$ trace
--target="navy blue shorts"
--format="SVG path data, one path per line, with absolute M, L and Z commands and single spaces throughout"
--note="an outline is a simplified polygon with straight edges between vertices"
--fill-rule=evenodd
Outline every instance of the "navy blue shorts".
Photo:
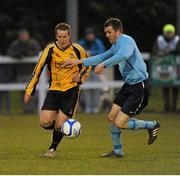
M 114 104 L 116 104 L 122 108 L 121 111 L 130 116 L 134 116 L 140 112 L 145 108 L 148 103 L 148 99 L 150 95 L 150 88 L 148 82 L 148 80 L 145 80 L 145 81 L 131 85 L 125 83 L 117 94 L 114 101 Z
M 53 90 L 49 90 L 46 97 L 43 105 L 41 110 L 50 110 L 57 111 L 61 110 L 63 113 L 69 117 L 72 117 L 73 115 L 77 104 L 79 92 L 79 88 L 78 87 L 74 87 L 64 92 L 60 91 Z

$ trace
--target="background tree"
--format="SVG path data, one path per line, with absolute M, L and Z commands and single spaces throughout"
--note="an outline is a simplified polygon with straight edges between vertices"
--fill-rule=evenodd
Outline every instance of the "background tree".
M 135 39 L 141 51 L 151 51 L 152 46 L 155 39 L 157 35 L 161 33 L 162 27 L 165 23 L 171 23 L 176 25 L 176 0 L 157 0 L 146 0 L 142 1 L 136 0 L 128 0 L 124 1 L 118 0 L 93 0 L 89 1 L 83 0 L 79 0 L 79 37 L 82 37 L 84 30 L 87 26 L 91 26 L 95 28 L 97 33 L 105 41 L 107 48 L 108 46 L 104 37 L 103 26 L 105 20 L 109 17 L 118 17 L 123 21 L 125 33 L 132 35 Z M 60 22 L 65 21 L 65 0 L 53 0 L 49 1 L 35 0 L 28 1 L 16 0 L 7 0 L 1 2 L 0 11 L 0 50 L 1 54 L 5 54 L 8 47 L 11 41 L 15 39 L 17 35 L 17 31 L 21 28 L 27 28 L 30 32 L 30 34 L 40 42 L 43 48 L 49 41 L 54 40 L 54 36 L 53 31 L 56 24 Z

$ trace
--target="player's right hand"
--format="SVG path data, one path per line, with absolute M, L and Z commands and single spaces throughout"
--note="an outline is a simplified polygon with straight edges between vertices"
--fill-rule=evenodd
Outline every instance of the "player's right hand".
M 65 66 L 66 67 L 70 68 L 82 63 L 82 61 L 80 60 L 65 60 L 65 64 L 64 62 Z
M 25 93 L 24 98 L 24 103 L 26 104 L 30 101 L 31 97 L 31 96 Z
M 104 63 L 101 63 L 95 67 L 94 72 L 97 74 L 102 74 L 104 70 Z

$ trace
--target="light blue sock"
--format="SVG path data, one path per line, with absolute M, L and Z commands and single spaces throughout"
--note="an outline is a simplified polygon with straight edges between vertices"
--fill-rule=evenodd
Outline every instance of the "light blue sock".
M 128 121 L 127 127 L 128 125 L 127 129 L 137 130 L 140 129 L 150 129 L 154 128 L 155 124 L 156 126 L 156 121 L 149 121 L 143 120 L 139 120 L 135 118 L 130 118 Z
M 122 156 L 124 155 L 122 144 L 121 132 L 122 133 L 121 129 L 116 127 L 114 124 L 110 124 L 110 131 L 113 144 L 114 150 L 115 153 L 119 155 L 123 155 Z

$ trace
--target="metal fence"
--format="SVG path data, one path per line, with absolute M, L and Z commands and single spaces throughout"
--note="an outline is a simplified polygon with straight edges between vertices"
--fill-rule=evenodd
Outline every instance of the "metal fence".
M 99 82 L 86 82 L 80 87 L 83 89 L 103 89 L 104 87 L 115 88 L 119 88 L 122 86 L 123 82 L 124 81 L 119 81 L 109 80 L 111 81 Z M 42 73 L 37 87 L 38 99 L 38 110 L 40 110 L 45 98 L 47 89 L 48 89 L 48 81 L 46 75 L 46 70 L 44 69 Z M 38 56 L 34 57 L 28 57 L 20 59 L 17 59 L 11 58 L 7 56 L 0 56 L 0 64 L 22 64 L 36 64 L 39 58 Z M 27 84 L 27 83 L 16 82 L 12 82 L 10 83 L 0 83 L 0 91 L 24 91 Z M 149 53 L 142 53 L 144 60 L 149 60 Z M 111 69 L 113 69 L 112 67 Z

